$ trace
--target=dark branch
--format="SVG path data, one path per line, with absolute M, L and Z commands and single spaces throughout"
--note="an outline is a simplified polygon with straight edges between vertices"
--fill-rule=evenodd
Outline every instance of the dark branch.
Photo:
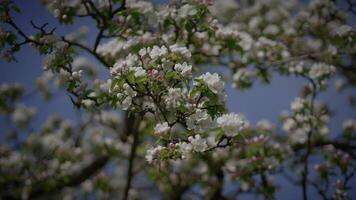
M 132 124 L 130 125 L 134 126 L 131 128 L 132 133 L 129 134 L 133 134 L 133 142 L 131 146 L 131 149 L 129 159 L 127 174 L 126 183 L 125 187 L 124 192 L 123 200 L 127 200 L 129 197 L 129 190 L 130 190 L 133 177 L 134 159 L 135 161 L 136 154 L 136 150 L 139 143 L 139 134 L 137 129 L 139 121 L 138 119 L 134 119 Z

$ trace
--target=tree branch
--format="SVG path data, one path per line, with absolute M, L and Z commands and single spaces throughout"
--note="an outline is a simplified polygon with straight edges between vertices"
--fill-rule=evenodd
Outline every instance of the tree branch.
M 135 123 L 132 123 L 133 127 L 132 129 L 133 133 L 133 142 L 131 146 L 130 156 L 129 157 L 129 162 L 127 171 L 127 175 L 126 184 L 125 186 L 123 200 L 127 200 L 129 197 L 129 191 L 131 187 L 131 183 L 133 178 L 133 174 L 134 162 L 136 155 L 136 150 L 139 143 L 139 133 L 137 129 L 139 121 L 138 119 L 134 120 Z

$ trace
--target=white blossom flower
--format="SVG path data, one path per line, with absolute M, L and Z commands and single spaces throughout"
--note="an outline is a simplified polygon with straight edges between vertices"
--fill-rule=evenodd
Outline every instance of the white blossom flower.
M 148 52 L 147 49 L 148 48 L 143 48 L 139 50 L 139 55 L 142 57 L 146 56 Z
M 91 107 L 95 105 L 95 102 L 93 100 L 89 99 L 84 99 L 83 101 L 82 99 L 82 104 L 86 107 L 88 108 Z
M 184 18 L 195 15 L 197 12 L 196 8 L 192 5 L 188 4 L 183 5 L 179 10 L 178 13 L 178 17 L 180 18 Z
M 85 180 L 81 185 L 81 190 L 82 188 L 83 192 L 88 193 L 92 191 L 94 187 L 93 184 L 92 180 Z
M 121 61 L 117 61 L 111 69 L 110 67 L 110 74 L 113 76 L 119 75 L 120 74 L 126 71 L 127 71 L 127 66 L 126 66 L 124 61 L 120 60 Z
M 264 34 L 269 34 L 274 35 L 278 34 L 280 30 L 279 27 L 273 24 L 271 24 L 267 26 L 263 31 Z
M 304 63 L 303 61 L 299 61 L 301 62 L 293 63 L 291 64 L 288 69 L 290 73 L 302 73 L 304 70 Z
M 145 1 L 128 1 L 127 6 L 130 8 L 139 9 L 137 10 L 141 12 L 139 13 L 145 13 L 152 12 L 153 10 L 153 4 L 151 2 Z
M 156 146 L 158 147 L 153 147 L 149 148 L 146 152 L 145 159 L 146 159 L 148 163 L 152 164 L 154 161 L 155 160 L 157 159 L 161 150 L 165 148 L 161 146 Z
M 137 94 L 137 92 L 133 90 L 129 84 L 125 83 L 123 86 L 124 91 L 127 96 L 131 97 L 135 97 Z
M 246 68 L 241 68 L 236 71 L 236 72 L 233 76 L 234 84 L 233 82 L 233 87 L 238 88 L 240 87 L 239 82 L 248 83 L 252 82 L 251 81 L 252 75 L 253 77 L 253 73 Z
M 163 122 L 165 123 L 160 123 L 156 124 L 155 128 L 154 129 L 154 134 L 159 135 L 157 136 L 162 136 L 168 133 L 170 129 L 170 127 L 167 122 Z
M 298 128 L 295 130 L 289 135 L 291 143 L 296 144 L 304 144 L 307 140 L 308 135 L 306 130 L 305 132 L 305 130 L 301 128 Z
M 74 59 L 72 64 L 73 68 L 91 67 L 93 67 L 94 66 L 92 62 L 87 58 L 82 56 L 81 56 L 74 58 Z
M 123 110 L 126 110 L 131 106 L 132 102 L 132 97 L 128 96 L 122 101 L 121 106 Z
M 234 0 L 224 0 L 222 1 L 212 1 L 214 2 L 212 6 L 209 7 L 209 8 L 214 15 L 221 15 L 221 12 L 224 11 L 228 11 L 233 10 L 238 8 L 239 6 L 238 2 L 237 2 Z
M 341 78 L 337 79 L 336 78 L 335 83 L 334 81 L 336 91 L 340 91 L 345 87 L 346 83 L 347 82 L 343 79 L 339 79 Z
M 236 29 L 235 27 L 229 26 L 223 26 L 219 25 L 218 30 L 216 32 L 217 37 L 225 38 L 234 37 L 238 37 L 239 33 Z
M 107 110 L 100 112 L 100 115 L 98 115 L 95 117 L 103 123 L 108 124 L 116 124 L 120 123 L 121 117 L 117 112 L 111 111 L 105 111 Z
M 59 71 L 59 77 L 61 80 L 62 78 L 64 82 L 65 81 L 69 79 L 70 79 L 71 75 L 69 71 L 68 73 L 68 71 L 61 68 Z
M 93 98 L 94 98 L 98 96 L 96 92 L 92 91 L 94 92 L 89 93 L 88 96 L 88 97 Z
M 350 32 L 351 30 L 352 32 L 352 27 L 348 25 L 343 25 L 337 28 L 339 29 L 336 30 L 336 34 L 340 36 L 344 36 Z
M 344 120 L 342 124 L 342 128 L 345 130 L 351 130 L 355 129 L 356 131 L 356 120 L 351 119 L 348 119 Z
M 329 127 L 325 126 L 322 126 L 319 131 L 322 136 L 324 136 L 328 135 L 330 131 Z
M 315 79 L 321 78 L 321 77 L 326 75 L 330 75 L 335 72 L 335 67 L 324 63 L 316 63 L 314 64 L 313 64 L 309 72 L 309 74 L 310 78 Z
M 157 46 L 153 46 L 153 48 L 151 50 L 149 54 L 151 58 L 152 59 L 154 60 L 158 58 L 167 54 L 168 52 L 167 48 L 164 46 L 159 47 Z
M 72 76 L 73 80 L 79 80 L 81 78 L 82 74 L 82 70 L 77 70 L 79 71 L 74 71 L 72 72 Z
M 223 92 L 224 90 L 225 83 L 221 80 L 219 75 L 216 73 L 210 74 L 212 73 L 208 72 L 196 78 L 198 79 L 202 79 L 207 85 L 210 90 L 216 94 L 219 94 Z
M 188 137 L 188 140 L 191 144 L 194 151 L 198 152 L 202 152 L 206 150 L 207 150 L 208 147 L 206 139 L 202 138 L 201 137 L 198 133 L 197 135 Z
M 242 115 L 233 113 L 228 113 L 230 114 L 225 114 L 217 118 L 217 123 L 219 127 L 221 127 L 225 134 L 227 136 L 231 137 L 236 136 L 239 132 L 245 128 L 246 128 L 246 121 Z
M 177 108 L 181 105 L 180 100 L 182 96 L 182 92 L 181 88 L 169 88 L 168 91 L 168 93 L 165 99 L 165 102 L 168 108 Z
M 119 60 L 114 64 L 113 68 L 110 69 L 110 72 L 112 76 L 119 75 L 127 72 L 129 69 L 134 70 L 135 70 L 134 64 L 135 65 L 137 60 L 138 60 L 137 56 L 132 54 L 130 54 L 123 60 Z
M 178 44 L 174 44 L 174 45 L 169 46 L 170 51 L 174 53 L 177 53 L 183 55 L 186 59 L 190 59 L 191 57 L 191 52 L 184 46 L 179 46 Z
M 106 56 L 115 56 L 119 51 L 123 50 L 123 46 L 124 44 L 123 42 L 116 39 L 112 39 L 105 43 L 99 45 L 96 51 L 98 53 L 101 55 Z
M 257 122 L 257 128 L 258 128 L 265 131 L 270 131 L 274 129 L 274 127 L 272 123 L 268 120 L 266 119 L 264 119 Z
M 291 119 L 293 118 L 290 118 L 286 119 L 283 123 L 282 129 L 287 132 L 289 132 L 296 127 L 297 124 L 296 124 L 295 120 Z
M 175 70 L 181 73 L 182 76 L 187 78 L 190 77 L 191 77 L 192 73 L 192 66 L 188 64 L 185 62 L 181 64 L 179 63 L 175 64 L 174 69 Z
M 141 77 L 146 76 L 147 72 L 146 74 L 146 70 L 141 67 L 135 67 L 131 69 L 136 72 L 134 73 L 135 77 Z
M 177 147 L 179 147 L 180 151 L 182 155 L 182 159 L 184 159 L 188 157 L 193 149 L 193 147 L 191 143 L 183 142 L 178 142 L 180 143 L 176 143 Z
M 305 99 L 298 97 L 296 98 L 295 98 L 293 102 L 291 104 L 291 108 L 294 112 L 298 112 L 302 110 L 303 110 L 303 109 L 305 106 L 307 102 L 306 99 Z
M 26 107 L 23 105 L 16 105 L 11 117 L 14 122 L 21 127 L 25 126 L 29 123 L 31 118 L 35 116 L 37 111 L 36 112 L 36 108 L 32 107 Z
M 195 113 L 190 116 L 186 119 L 187 127 L 189 130 L 193 130 L 197 132 L 201 132 L 205 131 L 211 127 L 213 122 L 211 117 L 205 110 L 197 109 Z

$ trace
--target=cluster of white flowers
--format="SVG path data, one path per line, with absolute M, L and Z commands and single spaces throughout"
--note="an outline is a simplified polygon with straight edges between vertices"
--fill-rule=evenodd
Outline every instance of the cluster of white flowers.
M 197 135 L 188 137 L 188 141 L 191 143 L 192 147 L 193 150 L 197 152 L 204 152 L 208 147 L 206 139 L 202 138 L 198 133 Z
M 225 135 L 231 137 L 238 135 L 239 132 L 244 129 L 248 127 L 248 123 L 242 115 L 233 113 L 228 113 L 230 114 L 225 114 L 221 116 L 216 120 L 219 127 L 221 127 L 224 132 Z
M 210 74 L 212 73 L 208 72 L 204 74 L 196 78 L 196 79 L 200 79 L 203 80 L 208 87 L 212 92 L 216 94 L 220 94 L 223 93 L 225 85 L 225 83 L 221 80 L 220 76 L 216 73 Z
M 153 45 L 152 50 L 149 46 L 146 51 L 148 52 L 151 59 L 155 60 L 160 57 L 164 56 L 168 53 L 168 49 L 164 46 L 158 47 L 160 46 L 154 46 Z M 143 50 L 145 49 L 141 49 L 139 53 L 141 56 L 144 55 Z
M 156 124 L 155 128 L 154 129 L 154 134 L 158 135 L 159 136 L 163 136 L 167 134 L 169 132 L 170 128 L 170 127 L 167 122 L 163 122 L 165 123 L 160 123 Z
M 182 89 L 180 88 L 169 88 L 168 91 L 168 93 L 165 99 L 166 106 L 169 108 L 178 108 L 181 104 L 182 93 Z
M 110 87 L 110 94 L 118 96 L 118 105 L 127 110 L 132 103 L 132 98 L 136 96 L 136 88 L 138 83 L 135 81 L 140 80 L 139 84 L 145 82 L 148 78 L 159 82 L 163 78 L 165 73 L 169 73 L 171 69 L 174 70 L 182 75 L 182 78 L 191 78 L 192 72 L 192 66 L 187 63 L 188 59 L 192 56 L 190 52 L 186 47 L 174 44 L 167 48 L 165 45 L 159 46 L 155 45 L 151 47 L 144 47 L 139 50 L 137 54 L 129 54 L 123 59 L 119 59 L 110 70 L 111 76 L 116 80 L 125 79 L 125 76 L 130 76 L 130 72 L 134 75 L 135 79 L 129 78 L 124 82 L 129 83 L 133 81 L 137 83 L 132 83 L 133 87 L 131 88 L 126 84 L 116 84 Z M 168 94 L 164 96 L 164 101 L 166 104 L 167 108 L 177 108 L 181 105 L 182 97 L 187 91 L 186 89 L 177 87 L 179 88 L 167 88 Z M 183 61 L 175 64 L 175 58 Z M 155 84 L 153 81 L 149 84 Z
M 296 97 L 292 103 L 291 104 L 291 108 L 294 112 L 298 112 L 302 110 L 306 107 L 307 103 L 308 103 L 306 99 L 300 97 Z
M 151 2 L 145 1 L 134 1 L 130 0 L 128 1 L 127 2 L 127 7 L 129 8 L 136 9 L 141 12 L 139 13 L 143 13 L 145 14 L 153 11 L 153 4 Z
M 79 70 L 84 69 L 93 69 L 94 67 L 94 63 L 89 60 L 88 58 L 81 56 L 74 58 L 72 65 L 73 69 Z
M 10 83 L 12 84 L 4 83 L 0 83 L 0 102 L 1 100 L 0 113 L 1 113 L 7 109 L 7 106 L 11 106 L 8 104 L 13 104 L 15 100 L 18 100 L 21 96 L 23 94 L 24 88 L 20 83 Z M 18 95 L 15 95 L 13 94 L 17 94 Z M 8 95 L 11 94 L 12 94 L 12 95 Z
M 147 72 L 146 74 L 146 70 L 141 67 L 132 67 L 134 68 L 130 68 L 136 73 L 134 73 L 135 77 L 141 77 L 146 76 Z
M 183 56 L 184 58 L 189 59 L 191 58 L 191 53 L 185 46 L 181 46 L 177 44 L 175 44 L 170 46 L 169 47 L 169 48 L 171 52 L 179 54 Z
M 118 53 L 122 52 L 126 52 L 136 45 L 142 42 L 145 43 L 149 43 L 153 38 L 152 34 L 148 32 L 138 36 L 132 36 L 130 39 L 126 40 L 121 40 L 115 39 L 117 38 L 108 41 L 108 42 L 100 44 L 97 49 L 96 52 L 103 56 L 107 56 L 114 57 L 119 54 Z
M 192 66 L 188 64 L 185 61 L 184 63 L 180 64 L 182 63 L 178 63 L 174 65 L 174 70 L 178 71 L 182 76 L 187 78 L 191 77 L 192 73 Z
M 13 151 L 8 153 L 10 154 L 5 156 L 5 155 L 0 157 L 0 164 L 2 167 L 2 169 L 10 168 L 14 170 L 16 170 L 21 169 L 23 165 L 23 161 L 25 156 L 19 152 Z
M 18 126 L 23 127 L 27 126 L 30 121 L 36 114 L 37 113 L 36 108 L 32 107 L 27 107 L 23 105 L 19 104 L 21 105 L 16 105 L 14 110 L 12 114 L 12 119 Z
M 212 125 L 213 121 L 211 117 L 206 111 L 201 109 L 197 109 L 193 114 L 188 117 L 187 117 L 186 121 L 187 127 L 189 130 L 193 130 L 196 132 L 203 132 L 209 129 Z
M 176 16 L 180 19 L 182 19 L 193 16 L 197 13 L 197 11 L 195 7 L 195 6 L 188 4 L 183 5 L 178 11 L 178 15 Z
M 339 78 L 335 80 L 334 84 L 336 91 L 340 92 L 341 91 L 344 89 L 347 83 L 346 80 L 342 79 L 343 78 Z
M 336 34 L 339 36 L 344 36 L 351 32 L 352 31 L 352 27 L 348 25 L 341 25 L 341 27 L 340 25 L 336 31 Z
M 292 62 L 288 65 L 288 69 L 289 73 L 294 73 L 299 74 L 303 73 L 305 69 L 305 65 L 303 61 L 298 61 L 300 62 Z
M 81 101 L 84 106 L 88 108 L 93 107 L 95 105 L 95 101 L 94 101 L 90 99 L 85 99 Z
M 330 118 L 327 112 L 323 112 L 323 106 L 314 102 L 314 106 L 313 112 L 320 112 L 317 114 L 313 114 L 313 116 L 309 110 L 310 106 L 310 102 L 305 99 L 300 97 L 296 97 L 294 101 L 291 104 L 291 110 L 294 111 L 290 114 L 287 113 L 282 116 L 283 123 L 282 128 L 284 131 L 288 133 L 289 139 L 292 144 L 300 144 L 305 143 L 308 137 L 308 133 L 313 130 L 314 134 L 319 136 L 317 137 L 324 137 L 328 135 L 330 131 L 328 124 Z
M 355 131 L 356 129 L 356 120 L 352 119 L 348 119 L 344 120 L 344 121 L 342 125 L 342 127 L 344 130 Z
M 181 154 L 182 158 L 183 159 L 187 158 L 187 156 L 188 158 L 191 152 L 192 152 L 193 148 L 192 144 L 187 142 L 180 142 L 176 143 L 176 146 L 179 147 L 179 150 Z
M 114 76 L 123 74 L 127 72 L 131 68 L 133 68 L 136 63 L 138 59 L 136 55 L 129 54 L 124 60 L 118 60 L 110 70 L 111 75 Z
M 87 40 L 86 39 L 88 35 L 89 29 L 88 27 L 84 25 L 84 26 L 79 27 L 76 31 L 68 33 L 69 34 L 66 34 L 65 38 L 70 41 L 75 41 L 82 44 L 87 44 Z
M 240 88 L 244 86 L 252 83 L 252 79 L 254 75 L 251 71 L 246 68 L 241 68 L 236 71 L 236 72 L 233 76 L 233 87 L 238 88 Z
M 96 124 L 89 124 L 89 125 L 85 127 L 85 135 L 84 135 L 82 147 L 83 151 L 90 152 L 97 150 L 102 153 L 106 153 L 108 150 L 117 152 L 120 151 L 120 152 L 126 154 L 124 155 L 129 155 L 130 149 L 130 144 L 123 142 L 117 138 L 117 131 L 116 129 L 112 129 L 107 126 L 103 126 Z
M 159 156 L 160 151 L 165 148 L 161 146 L 155 146 L 157 147 L 152 147 L 147 150 L 146 153 L 145 158 L 148 163 L 152 164 Z
M 308 133 L 311 129 L 311 127 L 309 123 L 310 117 L 309 115 L 305 115 L 305 113 L 301 114 L 299 114 L 299 112 L 305 108 L 306 104 L 306 100 L 302 98 L 298 97 L 291 103 L 291 109 L 292 109 L 294 113 L 298 113 L 293 117 L 288 115 L 290 114 L 286 113 L 285 113 L 283 117 L 284 118 L 282 128 L 284 131 L 288 133 L 289 137 L 290 140 L 292 144 L 301 144 L 306 142 Z
M 121 116 L 117 113 L 119 112 L 105 110 L 103 111 L 101 111 L 100 114 L 96 115 L 95 118 L 96 120 L 108 125 L 111 125 L 109 126 L 115 125 L 117 128 L 121 120 Z
M 240 34 L 240 33 L 236 27 L 234 26 L 226 26 L 218 25 L 218 30 L 216 32 L 216 36 L 220 38 L 230 38 L 228 37 L 238 38 Z
M 224 41 L 229 44 L 231 43 L 230 39 L 235 40 L 237 46 L 241 47 L 244 52 L 243 54 L 232 54 L 235 56 L 230 59 L 236 62 L 241 63 L 247 65 L 253 62 L 266 62 L 266 60 L 272 61 L 289 58 L 291 54 L 288 49 L 282 42 L 276 41 L 264 36 L 261 36 L 255 39 L 248 32 L 244 31 L 244 26 L 240 27 L 239 25 L 234 23 L 235 24 L 223 25 L 220 24 L 216 25 L 217 30 L 216 32 L 216 39 Z M 264 30 L 266 35 L 272 35 L 280 33 L 280 28 L 274 25 L 268 25 Z
M 193 151 L 196 152 L 202 152 L 207 151 L 209 146 L 207 140 L 208 139 L 202 138 L 199 134 L 195 134 L 197 135 L 187 137 L 189 141 L 185 142 L 170 143 L 168 147 L 164 147 L 159 145 L 158 146 L 147 149 L 145 158 L 148 163 L 152 164 L 155 160 L 159 159 L 160 154 L 162 150 L 167 150 L 168 153 L 171 149 L 172 150 L 178 153 L 179 153 L 181 159 L 185 159 L 189 157 Z M 157 124 L 156 128 L 154 129 L 162 129 L 158 131 L 167 131 L 163 129 L 167 129 L 167 126 L 163 123 L 161 124 Z
M 286 118 L 288 119 L 284 120 L 282 128 L 283 128 L 283 130 L 289 134 L 289 138 L 292 144 L 302 144 L 306 142 L 307 138 L 307 134 L 310 130 L 310 126 L 306 124 L 305 126 L 301 127 L 298 126 L 298 124 L 295 119 L 291 118 Z
M 257 53 L 257 57 L 261 59 L 268 58 L 268 59 L 276 57 L 274 56 L 276 50 L 279 51 L 278 54 L 279 57 L 282 57 L 282 59 L 286 59 L 290 57 L 290 53 L 288 52 L 286 47 L 281 43 L 277 41 L 273 40 L 270 39 L 263 36 L 262 36 L 260 37 L 259 37 L 255 44 L 255 48 L 258 49 L 259 49 Z M 272 49 L 277 49 L 275 50 Z
M 313 64 L 309 72 L 309 74 L 310 78 L 315 79 L 322 78 L 324 76 L 328 76 L 334 73 L 336 70 L 334 66 L 323 63 L 316 63 L 314 64 Z
M 125 83 L 123 86 L 124 90 L 124 94 L 126 94 L 127 95 L 124 100 L 123 100 L 121 105 L 124 111 L 125 110 L 126 110 L 131 106 L 132 102 L 132 98 L 136 96 L 137 94 L 137 92 L 133 90 L 129 84 Z M 117 94 L 119 98 L 122 96 L 122 93 L 119 93 Z
M 258 129 L 265 131 L 271 131 L 275 128 L 273 124 L 268 120 L 267 119 L 263 119 L 263 120 L 258 121 L 256 125 Z
M 174 45 L 170 45 L 168 49 L 166 46 L 158 46 L 156 45 L 151 48 L 151 47 L 144 48 L 140 49 L 139 54 L 141 57 L 145 57 L 147 54 L 153 60 L 155 60 L 166 55 L 170 52 L 182 55 L 185 59 L 189 60 L 191 57 L 191 53 L 186 47 L 178 45 L 179 44 L 172 44 Z
M 61 86 L 65 84 L 68 81 L 78 81 L 80 80 L 82 76 L 83 70 L 74 70 L 71 72 L 70 72 L 67 70 L 62 68 L 58 71 L 60 72 L 55 77 L 55 82 L 57 86 Z M 46 77 L 49 78 L 51 77 Z M 48 73 L 47 75 L 49 75 Z M 53 75 L 55 75 L 54 73 Z M 54 78 L 53 76 L 52 78 Z

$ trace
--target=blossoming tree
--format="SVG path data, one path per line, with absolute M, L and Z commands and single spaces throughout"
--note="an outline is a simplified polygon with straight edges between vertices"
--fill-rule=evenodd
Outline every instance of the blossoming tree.
M 355 19 L 356 4 L 350 0 L 313 0 L 302 3 L 295 0 L 215 0 L 175 0 L 157 3 L 131 0 L 41 0 L 62 26 L 75 23 L 78 18 L 89 18 L 96 24 L 95 41 L 84 40 L 87 31 L 83 30 L 62 36 L 49 24 L 30 23 L 37 34 L 30 35 L 13 19 L 13 14 L 22 12 L 13 0 L 2 0 L 0 4 L 0 43 L 1 57 L 9 62 L 17 61 L 16 53 L 28 44 L 44 56 L 43 75 L 36 80 L 37 88 L 44 99 L 50 100 L 55 94 L 55 87 L 66 91 L 75 109 L 84 111 L 84 117 L 75 123 L 56 116 L 50 116 L 46 123 L 34 130 L 29 126 L 37 110 L 20 103 L 27 94 L 20 84 L 1 84 L 0 89 L 0 118 L 14 125 L 12 130 L 1 130 L 12 134 L 0 147 L 0 199 L 62 198 L 66 197 L 112 199 L 143 199 L 152 198 L 175 199 L 234 199 L 245 193 L 254 194 L 267 199 L 274 199 L 281 186 L 273 177 L 280 176 L 300 187 L 299 191 L 304 200 L 309 199 L 311 191 L 316 191 L 321 199 L 351 199 L 350 194 L 355 169 L 356 131 L 356 119 L 347 119 L 340 127 L 340 133 L 329 134 L 329 122 L 332 117 L 331 109 L 317 98 L 334 80 L 340 92 L 344 87 L 353 87 L 356 83 L 356 31 L 349 22 Z M 236 90 L 249 90 L 258 80 L 268 84 L 276 73 L 288 77 L 296 76 L 306 80 L 299 95 L 291 104 L 290 112 L 282 114 L 278 125 L 262 119 L 256 125 L 251 123 L 241 114 L 229 112 L 226 103 L 225 87 L 231 83 Z M 95 58 L 100 64 L 101 73 L 107 74 L 106 78 L 97 75 L 87 57 Z M 233 75 L 224 77 L 220 74 L 209 69 L 225 68 Z

